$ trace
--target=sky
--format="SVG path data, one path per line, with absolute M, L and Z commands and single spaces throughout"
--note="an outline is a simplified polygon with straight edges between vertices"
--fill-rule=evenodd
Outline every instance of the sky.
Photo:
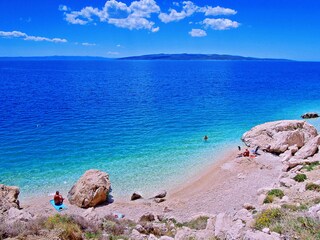
M 146 54 L 165 53 L 191 53 L 224 54 L 258 57 L 275 58 L 282 58 L 307 61 L 320 61 L 320 0 L 314 0 L 215 0 L 196 0 L 190 1 L 162 0 L 139 0 L 133 1 L 99 0 L 0 0 L 0 56 L 50 56 L 54 55 L 73 56 L 100 56 L 113 58 Z

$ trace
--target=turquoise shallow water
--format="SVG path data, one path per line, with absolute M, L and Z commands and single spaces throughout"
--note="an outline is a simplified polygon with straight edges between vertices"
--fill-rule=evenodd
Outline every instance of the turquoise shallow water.
M 283 119 L 296 119 L 306 111 L 320 111 L 320 63 L 296 62 L 155 61 L 109 61 L 105 62 L 93 61 L 34 61 L 8 62 L 2 61 L 0 65 L 0 173 L 0 183 L 21 186 L 22 197 L 35 194 L 46 195 L 58 189 L 66 192 L 85 171 L 91 168 L 99 169 L 109 172 L 113 187 L 113 195 L 117 197 L 126 196 L 135 191 L 140 191 L 146 195 L 151 194 L 158 188 L 171 188 L 186 181 L 189 177 L 204 169 L 216 159 L 218 155 L 231 145 L 239 144 L 241 135 L 253 126 L 268 121 Z M 210 137 L 208 142 L 201 141 L 205 133 Z M 314 120 L 310 122 L 319 127 L 319 120 Z

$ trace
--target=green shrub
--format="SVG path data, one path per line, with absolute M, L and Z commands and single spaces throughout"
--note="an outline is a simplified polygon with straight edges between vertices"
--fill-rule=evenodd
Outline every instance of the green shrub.
M 280 189 L 273 189 L 269 191 L 268 191 L 267 195 L 272 196 L 278 197 L 278 198 L 282 199 L 282 198 L 284 195 L 283 191 Z
M 272 223 L 273 224 L 280 220 L 283 213 L 282 212 L 280 209 L 275 208 L 273 209 L 268 209 L 264 211 L 257 215 L 254 225 L 255 228 L 259 230 L 261 230 L 266 227 L 270 227 Z
M 85 238 L 88 239 L 100 239 L 101 235 L 101 233 L 99 232 L 86 232 L 85 234 Z
M 320 165 L 319 161 L 317 162 L 313 162 L 315 163 L 308 164 L 303 167 L 303 169 L 307 169 L 305 170 L 310 171 L 314 170 L 314 168 Z
M 304 174 L 297 174 L 293 179 L 298 182 L 304 182 L 307 178 L 308 177 Z
M 75 223 L 70 217 L 57 214 L 53 216 L 51 216 L 47 219 L 45 223 L 45 227 L 49 229 L 59 229 L 62 231 L 59 235 L 60 239 L 65 240 L 79 240 L 83 239 L 82 236 L 82 232 L 78 224 Z
M 272 203 L 274 200 L 274 195 L 267 195 L 263 202 L 265 204 Z
M 292 204 L 284 204 L 281 206 L 284 210 L 285 209 L 292 211 L 292 212 L 299 211 L 307 210 L 308 208 L 309 207 L 305 204 L 300 204 L 299 206 Z
M 320 185 L 313 183 L 307 183 L 305 188 L 307 189 L 305 190 L 310 190 L 320 192 Z
M 185 226 L 188 227 L 192 229 L 201 230 L 205 229 L 207 224 L 207 220 L 210 218 L 206 216 L 201 216 L 195 219 L 190 220 L 192 221 L 181 223 L 177 223 L 176 225 L 177 227 L 181 227 Z

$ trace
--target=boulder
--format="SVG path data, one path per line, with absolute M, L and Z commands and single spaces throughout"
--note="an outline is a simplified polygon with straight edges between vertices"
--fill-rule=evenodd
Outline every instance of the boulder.
M 14 186 L 8 186 L 1 184 L 0 185 L 0 213 L 6 212 L 7 211 L 11 208 L 20 208 L 19 203 L 18 197 L 20 192 L 19 188 Z
M 165 198 L 167 194 L 168 193 L 164 190 L 156 194 L 153 198 Z
M 155 221 L 156 218 L 154 214 L 150 213 L 147 213 L 143 214 L 140 218 L 140 222 L 148 222 Z
M 134 192 L 131 197 L 131 201 L 138 200 L 136 199 L 140 199 L 143 197 L 138 193 Z
M 284 120 L 282 121 L 278 121 L 265 123 L 257 126 L 253 128 L 247 132 L 242 135 L 242 140 L 247 146 L 252 147 L 259 146 L 263 150 L 273 153 L 280 154 L 285 152 L 292 146 L 299 148 L 303 147 L 309 140 L 317 136 L 317 130 L 312 126 L 308 123 L 304 121 L 292 120 Z
M 318 113 L 313 112 L 309 112 L 304 114 L 300 117 L 304 119 L 317 118 L 319 117 Z
M 111 188 L 111 184 L 109 179 L 109 175 L 107 173 L 97 170 L 88 170 L 75 184 L 68 193 L 68 199 L 70 204 L 74 204 L 81 208 L 85 208 L 94 207 L 99 204 L 106 202 L 109 193 Z
M 10 224 L 14 224 L 15 222 L 19 222 L 24 221 L 22 222 L 27 222 L 34 219 L 34 216 L 30 213 L 24 210 L 21 210 L 14 207 L 13 207 L 8 210 L 8 214 L 6 218 L 6 222 Z
M 318 205 L 315 205 L 309 208 L 308 213 L 309 216 L 315 219 L 320 220 L 320 204 L 316 204 Z
M 318 147 L 320 144 L 320 135 L 318 135 L 306 143 L 302 148 L 298 150 L 294 157 L 294 158 L 299 159 L 305 159 L 312 156 L 316 153 L 318 152 Z
M 259 231 L 247 230 L 243 239 L 246 240 L 280 240 L 280 236 L 279 236 L 275 234 L 270 234 L 270 235 L 266 233 Z

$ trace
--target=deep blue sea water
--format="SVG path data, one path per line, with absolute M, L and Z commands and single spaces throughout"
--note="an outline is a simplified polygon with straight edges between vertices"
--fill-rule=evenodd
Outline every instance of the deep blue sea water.
M 37 194 L 46 195 L 58 189 L 63 192 L 67 192 L 74 182 L 87 170 L 93 168 L 109 172 L 112 183 L 114 196 L 127 196 L 135 190 L 147 195 L 159 188 L 169 189 L 185 181 L 191 176 L 204 169 L 215 160 L 217 155 L 224 149 L 239 143 L 240 136 L 253 126 L 268 121 L 286 119 L 298 119 L 305 111 L 320 111 L 320 63 L 303 62 L 183 61 L 1 61 L 0 65 L 0 183 L 20 186 L 23 196 Z M 205 134 L 209 136 L 209 141 L 205 142 L 201 139 Z M 310 121 L 318 127 L 319 121 Z

